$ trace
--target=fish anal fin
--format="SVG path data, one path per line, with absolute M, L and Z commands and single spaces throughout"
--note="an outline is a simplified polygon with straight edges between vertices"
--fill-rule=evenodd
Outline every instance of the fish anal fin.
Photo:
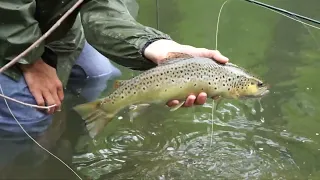
M 181 107 L 182 107 L 185 102 L 186 101 L 181 101 L 180 103 L 176 105 L 171 107 L 170 111 L 175 111 Z
M 131 105 L 129 108 L 129 113 L 130 121 L 133 121 L 133 119 L 145 112 L 150 106 L 150 104 L 138 104 L 134 105 Z

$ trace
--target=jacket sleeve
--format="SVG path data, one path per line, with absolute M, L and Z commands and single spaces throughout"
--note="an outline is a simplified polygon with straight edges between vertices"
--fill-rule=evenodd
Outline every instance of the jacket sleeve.
M 34 18 L 36 8 L 36 4 L 35 0 L 2 0 L 0 4 L 0 57 L 1 61 L 9 61 L 11 60 L 26 49 L 39 38 L 42 34 L 37 22 Z M 24 57 L 19 60 L 19 63 L 26 64 L 32 63 L 33 61 L 38 60 L 41 56 L 44 50 L 44 46 L 45 45 L 41 44 L 34 49 Z
M 150 27 L 145 26 L 139 23 L 131 16 L 125 3 L 121 0 L 92 0 L 83 5 L 81 9 L 81 14 L 84 31 L 87 41 L 101 53 L 115 62 L 121 65 L 137 70 L 145 70 L 157 65 L 144 57 L 143 52 L 145 47 L 152 42 L 159 39 L 171 39 L 168 35 Z

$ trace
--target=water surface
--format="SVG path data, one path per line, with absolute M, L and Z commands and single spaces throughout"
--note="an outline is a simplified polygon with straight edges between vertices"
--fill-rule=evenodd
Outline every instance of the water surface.
M 233 62 L 253 72 L 270 84 L 272 88 L 270 94 L 261 100 L 261 104 L 257 101 L 222 101 L 217 113 L 211 114 L 211 101 L 204 105 L 191 108 L 185 108 L 169 113 L 165 107 L 153 106 L 151 110 L 136 118 L 131 123 L 126 112 L 122 112 L 104 131 L 102 136 L 93 141 L 82 131 L 81 119 L 73 112 L 68 109 L 83 100 L 76 95 L 68 93 L 64 112 L 57 115 L 57 120 L 46 137 L 44 142 L 54 142 L 54 152 L 62 157 L 68 162 L 73 162 L 73 167 L 83 176 L 92 179 L 217 179 L 320 179 L 320 87 L 318 79 L 320 64 L 319 58 L 320 46 L 320 31 L 306 27 L 296 22 L 265 9 L 243 1 L 230 0 L 222 11 L 217 48 Z M 156 16 L 156 1 L 139 1 L 138 19 L 141 23 L 157 28 L 169 34 L 178 42 L 211 49 L 215 48 L 215 31 L 219 9 L 224 0 L 174 0 L 160 0 L 158 6 L 160 16 Z M 71 179 L 76 178 L 62 164 L 39 150 L 38 158 L 41 163 L 33 169 L 36 175 L 26 177 L 39 177 Z M 268 1 L 264 2 L 320 20 L 320 1 L 316 0 L 303 1 L 299 0 Z M 129 78 L 138 73 L 121 67 L 124 73 L 121 79 Z M 11 171 L 19 171 L 21 176 L 32 173 L 21 167 L 14 167 Z M 19 161 L 27 163 L 29 157 Z M 108 89 L 101 96 L 108 94 Z

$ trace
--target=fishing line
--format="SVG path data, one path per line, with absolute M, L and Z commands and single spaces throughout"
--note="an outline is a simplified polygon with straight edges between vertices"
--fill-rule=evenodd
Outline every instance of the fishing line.
M 320 46 L 317 40 L 316 39 L 316 38 L 312 32 L 310 31 L 309 27 L 303 24 L 302 24 L 307 30 L 310 35 L 315 42 L 319 49 Z M 297 18 L 298 21 L 302 22 L 302 21 Z
M 156 0 L 156 25 L 158 30 L 159 30 L 160 24 L 160 19 L 159 15 L 160 11 L 159 13 L 159 8 L 160 4 L 159 6 L 159 0 Z
M 258 1 L 252 0 L 244 0 L 244 1 L 252 3 L 261 7 L 268 8 L 266 9 L 272 10 L 283 13 L 284 14 L 286 14 L 299 18 L 312 22 L 316 24 L 320 24 L 320 21 L 304 16 L 303 16 L 299 14 L 294 13 L 280 8 L 266 4 Z
M 217 20 L 216 31 L 216 49 L 215 47 L 216 51 L 218 48 L 218 35 L 219 25 L 220 17 L 222 10 L 224 6 L 228 1 L 229 0 L 226 0 L 222 5 L 219 11 L 219 12 Z
M 302 25 L 306 25 L 314 28 L 320 30 L 320 27 L 313 25 L 310 24 L 302 21 L 298 19 L 296 19 L 290 16 L 285 14 L 272 9 L 266 8 L 268 7 L 260 6 L 266 9 L 274 12 L 286 17 L 295 21 L 304 24 Z M 293 16 L 297 18 L 297 16 L 291 15 Z
M 210 144 L 210 148 L 213 142 L 213 135 L 214 131 L 213 133 L 214 123 L 214 113 L 216 110 L 215 106 L 216 106 L 214 102 L 216 100 L 213 100 L 212 103 L 211 119 L 212 122 L 211 127 L 211 131 Z M 222 10 L 224 6 L 228 1 L 229 0 L 226 0 L 222 5 L 219 11 L 217 20 L 216 31 L 216 49 L 215 47 L 216 51 L 218 47 L 218 35 L 219 25 L 220 17 Z
M 307 23 L 300 20 L 299 19 L 299 18 L 294 16 L 292 17 L 277 11 L 273 10 L 274 9 L 269 9 L 265 7 L 262 6 L 262 7 L 267 9 L 268 10 L 272 11 L 286 17 L 302 24 L 308 31 L 311 36 L 314 40 L 318 46 L 319 47 L 320 47 L 318 41 L 317 43 L 316 39 L 313 34 L 308 27 L 309 26 L 316 29 L 320 30 L 320 27 L 315 26 Z M 294 17 L 296 18 L 293 18 Z
M 5 94 L 0 94 L 0 97 L 2 97 L 6 99 L 10 100 L 23 105 L 35 108 L 43 109 L 47 109 L 49 110 L 51 108 L 56 106 L 56 104 L 55 104 L 48 106 L 40 106 L 36 105 L 23 102 L 9 97 L 4 95 Z
M 41 145 L 30 135 L 29 134 L 23 127 L 17 119 L 13 113 L 7 102 L 6 98 L 3 98 L 8 109 L 10 113 L 20 127 L 27 136 L 37 145 L 42 149 L 52 156 L 58 160 L 63 164 L 70 170 L 81 180 L 83 179 L 70 167 L 63 161 L 58 157 L 45 148 Z M 0 89 L 2 94 L 4 94 L 4 92 L 3 92 L 1 84 L 0 85 Z
M 12 60 L 4 66 L 0 68 L 0 73 L 1 73 L 17 62 L 19 59 L 23 57 L 36 47 L 50 35 L 55 29 L 59 27 L 62 22 L 85 0 L 79 0 L 59 19 L 58 19 L 56 23 L 44 34 L 36 41 L 24 51 L 17 56 Z M 77 176 L 80 180 L 82 180 L 82 179 L 74 170 L 58 157 L 45 148 L 41 145 L 33 138 L 29 134 L 23 127 L 14 115 L 12 111 L 7 102 L 7 98 L 8 99 L 18 103 L 28 106 L 33 107 L 44 109 L 48 109 L 51 107 L 56 106 L 54 105 L 48 107 L 44 106 L 39 106 L 26 103 L 13 99 L 9 97 L 5 96 L 4 92 L 3 92 L 1 84 L 0 85 L 1 95 L 0 95 L 4 100 L 7 107 L 10 113 L 15 120 L 16 122 L 27 136 L 38 146 L 56 159 L 58 160 Z

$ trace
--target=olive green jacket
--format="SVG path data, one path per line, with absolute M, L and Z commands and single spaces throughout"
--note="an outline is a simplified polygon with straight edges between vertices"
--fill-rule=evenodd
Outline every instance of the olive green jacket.
M 152 42 L 158 39 L 171 39 L 168 35 L 157 30 L 140 24 L 133 17 L 129 10 L 135 9 L 136 2 L 133 0 L 87 0 L 62 23 L 46 40 L 18 62 L 24 64 L 29 64 L 41 58 L 50 65 L 56 68 L 59 78 L 65 86 L 71 70 L 84 45 L 85 39 L 102 54 L 119 64 L 137 70 L 144 70 L 156 66 L 153 62 L 145 58 L 142 53 L 145 47 Z M 0 66 L 3 66 L 27 48 L 33 43 L 44 33 L 69 9 L 78 1 L 76 0 L 0 0 Z M 17 81 L 22 74 L 20 69 L 16 65 L 4 72 Z

